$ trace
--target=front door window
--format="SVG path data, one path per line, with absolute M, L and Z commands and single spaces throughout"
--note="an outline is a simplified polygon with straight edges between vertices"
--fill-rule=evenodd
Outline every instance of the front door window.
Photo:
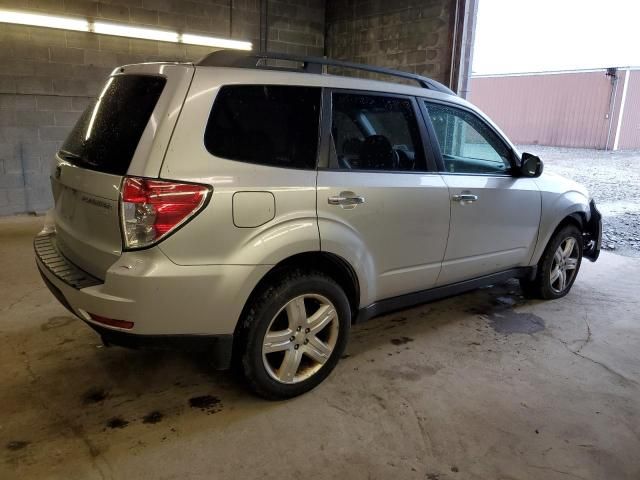
M 452 173 L 477 174 L 507 174 L 511 171 L 510 154 L 509 149 L 484 122 L 470 112 L 446 105 L 425 102 L 438 141 L 445 166 L 445 171 Z

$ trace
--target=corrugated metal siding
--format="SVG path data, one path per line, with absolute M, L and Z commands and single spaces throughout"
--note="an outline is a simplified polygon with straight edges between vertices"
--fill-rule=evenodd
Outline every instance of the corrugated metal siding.
M 640 70 L 631 70 L 627 89 L 627 93 L 620 132 L 618 149 L 635 149 L 640 148 Z
M 600 71 L 480 77 L 472 77 L 470 100 L 489 115 L 507 134 L 515 143 L 605 149 L 609 125 L 610 96 L 612 91 L 611 79 L 605 75 L 605 70 Z M 633 99 L 635 106 L 631 106 L 632 85 L 628 85 L 627 106 L 630 110 L 629 115 L 636 119 L 636 127 L 640 122 L 640 100 L 637 86 L 633 88 Z M 615 111 L 613 115 L 612 137 L 608 143 L 612 147 L 625 72 L 620 69 Z M 624 123 L 624 140 L 621 132 L 620 149 L 624 142 L 625 148 L 640 148 L 640 142 L 633 140 L 627 144 L 627 138 L 637 135 L 637 130 L 628 132 Z M 638 82 L 638 71 L 634 71 L 634 83 Z

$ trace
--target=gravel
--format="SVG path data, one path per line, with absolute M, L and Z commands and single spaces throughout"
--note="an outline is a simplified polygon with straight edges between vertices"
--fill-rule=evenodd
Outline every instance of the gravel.
M 519 145 L 519 149 L 539 156 L 543 160 L 546 170 L 568 177 L 586 186 L 603 216 L 603 248 L 627 256 L 640 257 L 640 151 L 621 151 L 611 152 L 607 151 L 528 145 Z

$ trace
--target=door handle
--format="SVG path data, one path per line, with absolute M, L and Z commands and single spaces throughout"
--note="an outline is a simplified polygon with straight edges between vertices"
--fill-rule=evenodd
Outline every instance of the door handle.
M 342 192 L 337 196 L 332 196 L 328 198 L 328 204 L 332 205 L 336 205 L 344 207 L 354 207 L 361 204 L 365 203 L 365 198 L 357 195 L 352 192 Z
M 473 194 L 456 194 L 452 195 L 451 199 L 456 202 L 460 202 L 461 204 L 472 203 L 477 201 L 479 197 L 477 195 Z

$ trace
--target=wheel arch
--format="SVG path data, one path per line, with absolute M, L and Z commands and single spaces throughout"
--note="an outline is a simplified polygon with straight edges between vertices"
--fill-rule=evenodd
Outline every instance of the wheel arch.
M 349 302 L 353 320 L 358 312 L 360 300 L 360 284 L 355 269 L 343 258 L 333 253 L 318 251 L 313 251 L 295 254 L 282 260 L 271 268 L 260 280 L 253 289 L 246 301 L 236 327 L 234 337 L 241 337 L 242 319 L 255 298 L 266 286 L 286 272 L 297 269 L 321 272 L 333 279 L 344 290 Z
M 561 220 L 553 231 L 551 238 L 558 231 L 568 225 L 573 224 L 582 232 L 584 231 L 584 228 L 587 222 L 586 216 L 584 212 L 580 211 L 581 212 L 575 212 L 568 215 Z
M 588 221 L 586 212 L 578 209 L 567 214 L 558 221 L 556 223 L 554 227 L 548 229 L 545 236 L 539 242 L 534 253 L 532 260 L 532 264 L 537 264 L 542 256 L 550 241 L 557 232 L 568 225 L 575 225 L 583 234 Z

